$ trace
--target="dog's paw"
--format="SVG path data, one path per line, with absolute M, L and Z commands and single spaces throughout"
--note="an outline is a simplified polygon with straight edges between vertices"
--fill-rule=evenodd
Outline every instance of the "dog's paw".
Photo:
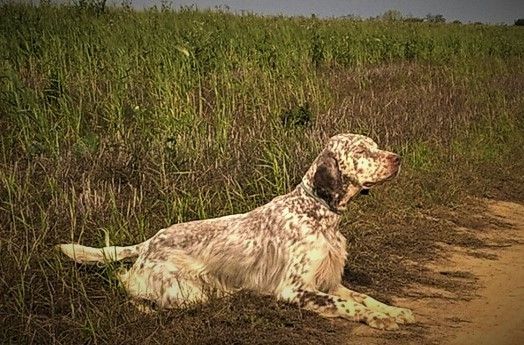
M 365 322 L 371 327 L 382 330 L 398 330 L 399 328 L 398 324 L 394 318 L 385 314 L 381 313 L 372 313 L 366 317 Z
M 394 307 L 392 307 L 385 311 L 385 314 L 395 319 L 396 322 L 400 324 L 404 324 L 415 323 L 416 321 L 412 311 L 410 309 L 404 308 Z

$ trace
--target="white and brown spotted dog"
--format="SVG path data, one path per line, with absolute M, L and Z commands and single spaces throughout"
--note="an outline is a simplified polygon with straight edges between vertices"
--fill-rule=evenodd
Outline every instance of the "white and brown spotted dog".
M 337 228 L 344 210 L 350 200 L 362 191 L 395 177 L 399 173 L 400 159 L 396 154 L 378 149 L 377 144 L 365 135 L 341 134 L 331 138 L 325 148 L 315 160 L 297 187 L 293 191 L 247 213 L 172 225 L 159 231 L 151 238 L 139 244 L 126 247 L 111 246 L 103 248 L 94 248 L 73 244 L 62 244 L 57 248 L 77 262 L 102 262 L 121 260 L 125 258 L 137 258 L 132 267 L 119 275 L 119 279 L 134 301 L 148 300 L 163 308 L 176 308 L 188 303 L 206 301 L 211 290 L 222 294 L 245 289 L 272 296 L 316 312 L 325 317 L 340 317 L 355 321 L 362 321 L 375 328 L 391 330 L 397 329 L 399 323 L 413 323 L 415 318 L 410 310 L 386 305 L 366 295 L 349 290 L 340 283 L 346 258 L 346 240 Z

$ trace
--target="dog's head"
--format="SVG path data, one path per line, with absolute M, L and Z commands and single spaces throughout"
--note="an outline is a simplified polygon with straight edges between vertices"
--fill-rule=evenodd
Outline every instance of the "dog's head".
M 374 186 L 394 178 L 400 170 L 400 158 L 397 154 L 379 149 L 377 144 L 370 138 L 362 135 L 352 134 L 340 134 L 331 138 L 326 147 L 318 156 L 306 174 L 303 180 L 304 185 L 312 190 L 315 195 L 323 200 L 334 210 L 341 211 L 345 209 L 347 204 L 350 199 L 361 192 L 365 192 Z

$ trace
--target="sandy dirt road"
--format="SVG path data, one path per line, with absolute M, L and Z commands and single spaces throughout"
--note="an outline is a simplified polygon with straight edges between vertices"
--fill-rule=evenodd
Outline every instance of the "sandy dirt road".
M 425 295 L 430 297 L 394 299 L 394 304 L 410 308 L 415 312 L 418 322 L 410 331 L 400 331 L 393 338 L 363 325 L 359 325 L 352 333 L 360 338 L 359 344 L 413 344 L 476 345 L 524 345 L 524 206 L 516 203 L 496 201 L 487 201 L 490 214 L 499 225 L 493 225 L 484 231 L 475 233 L 490 244 L 488 248 L 474 250 L 442 245 L 442 249 L 451 255 L 446 261 L 436 263 L 429 267 L 437 273 L 458 272 L 456 279 L 463 279 L 476 283 L 479 287 L 468 301 L 458 297 L 458 295 L 445 290 L 414 287 L 415 295 Z M 461 231 L 475 231 L 465 228 Z M 416 337 L 418 331 L 422 336 Z

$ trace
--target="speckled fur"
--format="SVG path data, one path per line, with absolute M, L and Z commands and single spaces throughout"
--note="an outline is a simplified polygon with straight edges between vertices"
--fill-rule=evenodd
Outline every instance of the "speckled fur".
M 164 308 L 181 307 L 188 303 L 203 302 L 212 294 L 221 295 L 243 289 L 273 296 L 317 312 L 325 317 L 341 317 L 351 320 L 362 321 L 378 329 L 397 329 L 399 323 L 415 322 L 411 310 L 384 305 L 368 296 L 347 289 L 340 283 L 346 258 L 346 240 L 337 229 L 340 221 L 340 213 L 344 211 L 348 202 L 362 190 L 391 179 L 397 175 L 400 168 L 400 159 L 396 154 L 378 149 L 376 143 L 368 137 L 352 134 L 343 134 L 332 137 L 304 176 L 301 184 L 288 194 L 277 197 L 268 203 L 247 213 L 177 224 L 161 230 L 148 240 L 135 246 L 94 248 L 73 244 L 58 245 L 60 250 L 78 262 L 108 261 L 137 258 L 132 267 L 118 276 L 130 296 L 136 300 L 148 300 Z

